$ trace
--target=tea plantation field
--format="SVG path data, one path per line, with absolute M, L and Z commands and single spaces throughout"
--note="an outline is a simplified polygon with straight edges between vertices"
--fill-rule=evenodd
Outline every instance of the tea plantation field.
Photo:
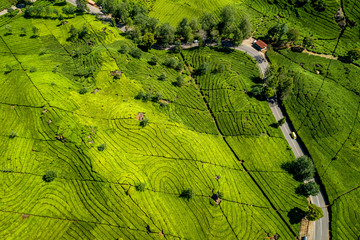
M 0 17 L 0 122 L 2 126 L 0 133 L 0 239 L 265 239 L 279 234 L 280 239 L 293 239 L 298 235 L 299 223 L 294 223 L 287 214 L 294 208 L 306 209 L 308 200 L 294 193 L 298 183 L 279 166 L 295 158 L 279 128 L 270 127 L 275 121 L 266 101 L 258 101 L 245 92 L 256 84 L 259 73 L 254 61 L 242 52 L 224 52 L 220 49 L 205 48 L 174 53 L 156 50 L 141 53 L 141 58 L 134 58 L 136 46 L 117 29 L 91 15 L 84 14 L 61 21 L 49 18 L 25 19 L 20 15 L 12 19 L 6 16 Z M 162 64 L 168 58 L 174 58 L 182 63 L 183 71 L 179 72 Z M 211 73 L 200 76 L 193 73 L 204 62 L 210 63 Z M 47 183 L 44 177 L 48 170 L 56 172 L 55 180 Z M 188 188 L 194 191 L 193 198 L 189 200 L 179 197 Z M 136 99 L 140 91 L 154 98 L 150 101 Z M 352 140 L 347 141 L 342 151 L 348 151 L 358 135 L 354 134 Z M 180 87 L 174 84 L 180 74 L 186 83 Z M 351 202 L 351 198 L 339 198 L 338 206 Z M 76 28 L 79 38 L 71 40 L 70 32 Z M 212 198 L 221 192 L 221 201 L 218 206 Z M 156 65 L 148 63 L 155 55 L 158 60 Z M 220 64 L 225 65 L 225 72 L 217 71 Z M 162 73 L 166 74 L 165 82 L 158 79 Z M 38 30 L 37 35 L 32 32 L 34 25 Z M 138 120 L 143 115 L 148 122 Z
M 288 50 L 283 50 L 278 54 L 272 53 L 268 54 L 272 63 L 297 72 L 294 82 L 294 90 L 284 102 L 288 114 L 298 134 L 304 142 L 310 154 L 313 158 L 320 177 L 325 187 L 330 203 L 332 215 L 332 231 L 333 239 L 357 239 L 360 233 L 359 218 L 358 211 L 360 198 L 359 183 L 360 175 L 359 170 L 360 144 L 359 140 L 360 132 L 360 97 L 359 80 L 360 68 L 353 65 L 343 63 L 339 61 L 309 55 L 305 53 L 294 53 Z

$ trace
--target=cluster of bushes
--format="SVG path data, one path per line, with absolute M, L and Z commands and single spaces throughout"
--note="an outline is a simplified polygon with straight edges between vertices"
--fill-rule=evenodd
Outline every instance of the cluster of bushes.
M 221 12 L 219 22 L 215 16 L 209 13 L 205 13 L 200 19 L 195 18 L 191 20 L 185 18 L 180 22 L 176 28 L 172 27 L 168 22 L 160 25 L 158 20 L 148 16 L 148 10 L 145 4 L 139 1 L 129 1 L 103 0 L 99 0 L 98 4 L 102 6 L 105 11 L 112 14 L 115 19 L 127 25 L 131 30 L 129 33 L 132 39 L 138 44 L 147 49 L 157 42 L 163 46 L 167 46 L 175 41 L 175 39 L 180 39 L 186 42 L 191 42 L 197 37 L 199 40 L 201 46 L 205 40 L 212 40 L 224 38 L 232 41 L 236 44 L 240 44 L 243 40 L 251 35 L 251 24 L 247 17 L 235 11 L 233 7 L 227 6 Z
M 35 38 L 39 36 L 39 29 L 35 26 L 33 26 L 31 30 L 32 30 L 33 34 L 33 35 L 30 37 Z M 10 35 L 14 32 L 11 31 L 13 30 L 11 26 L 10 25 L 6 25 L 4 28 L 6 32 L 5 35 Z M 27 34 L 27 29 L 25 27 L 21 27 L 21 32 L 20 36 L 26 36 Z
M 156 102 L 157 102 L 162 99 L 162 94 L 159 92 L 155 94 L 153 92 L 149 91 L 146 93 L 145 93 L 142 91 L 140 91 L 136 97 L 135 98 L 135 99 L 144 101 L 145 102 L 151 101 Z
M 314 177 L 315 169 L 315 168 L 311 159 L 312 158 L 310 158 L 306 156 L 301 156 L 303 157 L 296 158 L 298 159 L 294 162 L 287 163 L 283 165 L 283 168 L 288 171 L 288 172 L 294 176 L 294 179 L 301 182 L 310 180 Z M 307 197 L 311 195 L 315 196 L 319 193 L 320 189 L 319 185 L 312 181 L 308 181 L 310 182 L 300 184 L 296 191 L 299 194 Z

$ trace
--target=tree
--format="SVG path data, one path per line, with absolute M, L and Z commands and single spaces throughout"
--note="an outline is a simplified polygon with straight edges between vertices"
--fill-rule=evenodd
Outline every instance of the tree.
M 6 31 L 6 35 L 11 35 L 12 33 L 12 29 L 10 25 L 5 25 L 5 27 L 4 27 Z
M 152 99 L 153 102 L 157 102 L 162 99 L 162 93 L 158 92 Z
M 102 144 L 97 147 L 98 151 L 104 151 L 106 148 L 107 147 L 105 143 L 103 144 Z
M 133 57 L 137 59 L 140 59 L 142 55 L 142 51 L 138 48 L 134 47 L 132 49 L 131 47 L 129 54 Z
M 6 70 L 6 73 L 10 73 L 13 69 L 11 65 L 7 64 L 5 66 Z
M 297 193 L 304 196 L 309 197 L 310 195 L 312 196 L 316 196 L 320 191 L 320 189 L 319 185 L 312 181 L 311 182 L 299 184 L 301 185 L 298 188 L 297 186 L 296 193 Z
M 220 35 L 223 35 L 228 36 L 233 33 L 236 26 L 235 21 L 235 12 L 233 8 L 229 4 L 222 9 L 220 16 L 220 20 L 221 19 L 218 26 L 218 29 L 220 33 Z
M 167 78 L 167 77 L 166 73 L 162 73 L 159 77 L 158 79 L 161 81 L 165 81 Z
M 144 192 L 145 190 L 145 183 L 141 183 L 143 182 L 139 183 L 140 184 L 136 185 L 136 190 L 140 192 Z
M 202 29 L 209 35 L 210 33 L 214 28 L 217 24 L 214 16 L 210 13 L 204 13 L 200 21 L 201 23 Z
M 78 35 L 78 30 L 72 25 L 71 25 L 69 33 L 70 33 L 70 37 L 68 38 L 72 41 L 75 41 L 77 39 Z
M 140 90 L 138 94 L 137 95 L 136 97 L 135 95 L 135 99 L 140 100 L 144 98 L 145 94 L 144 92 Z
M 48 170 L 45 174 L 44 176 L 43 174 L 43 180 L 46 182 L 51 182 L 55 179 L 57 175 L 55 171 L 51 170 Z
M 76 5 L 79 10 L 83 12 L 88 11 L 89 11 L 89 9 L 87 5 L 87 1 L 85 0 L 76 0 Z
M 288 30 L 288 26 L 284 23 L 282 24 L 278 24 L 269 29 L 268 32 L 267 36 L 273 41 L 277 42 L 277 43 L 281 42 L 282 37 L 286 34 L 287 34 Z
M 195 191 L 192 189 L 186 189 L 185 191 L 184 189 L 180 195 L 180 197 L 185 199 L 188 200 L 192 199 L 195 195 Z
M 224 72 L 226 68 L 227 67 L 223 64 L 221 62 L 218 66 L 217 72 L 218 71 L 220 73 Z
M 120 52 L 122 54 L 126 54 L 128 50 L 128 48 L 126 44 L 121 44 L 119 49 L 118 52 Z
M 163 64 L 168 67 L 170 68 L 174 68 L 175 69 L 178 63 L 178 60 L 174 58 L 169 58 L 165 59 L 165 60 Z
M 277 124 L 278 126 L 282 126 L 286 121 L 286 117 L 283 117 L 283 118 L 279 120 Z
M 266 86 L 264 89 L 264 94 L 266 98 L 269 98 L 274 96 L 275 94 L 274 90 L 273 89 L 273 88 Z
M 206 62 L 203 62 L 203 64 L 202 62 L 197 70 L 197 73 L 200 75 L 204 75 L 208 73 L 209 72 L 211 68 L 210 63 Z
M 151 47 L 151 46 L 155 44 L 156 42 L 155 38 L 153 33 L 147 33 L 142 37 L 141 46 L 144 46 L 148 51 Z
M 33 36 L 38 36 L 39 33 L 39 29 L 35 26 L 32 27 Z
M 21 27 L 21 30 L 22 34 L 20 35 L 25 36 L 26 34 L 26 28 L 25 27 Z
M 237 47 L 238 46 L 242 43 L 244 39 L 244 35 L 243 35 L 242 31 L 238 30 L 240 29 L 235 29 L 233 36 L 234 43 Z
M 354 49 L 353 49 L 348 52 L 348 56 L 351 62 L 355 61 L 359 59 L 360 59 L 360 48 L 356 48 Z
M 291 171 L 293 174 L 295 179 L 299 181 L 302 181 L 311 179 L 313 177 L 315 170 L 314 166 L 311 159 L 310 158 L 306 156 L 302 156 L 302 157 L 297 158 L 296 162 L 293 163 L 291 167 Z
M 193 34 L 197 33 L 200 29 L 201 28 L 201 24 L 199 22 L 197 18 L 193 18 L 190 22 L 189 25 L 192 30 Z
M 180 36 L 180 37 L 184 37 L 185 33 L 185 29 L 188 27 L 189 27 L 188 19 L 187 18 L 183 18 L 181 22 L 179 22 L 179 23 L 176 30 L 176 34 Z
M 261 87 L 257 86 L 256 86 L 252 88 L 251 92 L 253 96 L 257 97 L 261 96 L 262 92 L 263 91 Z
M 291 29 L 287 32 L 286 36 L 287 34 L 287 40 L 291 42 L 294 42 L 298 40 L 299 35 L 299 31 L 296 29 Z
M 304 37 L 303 42 L 303 46 L 306 47 L 312 47 L 314 43 L 314 41 L 312 37 L 308 36 L 306 37 Z
M 156 55 L 153 55 L 150 60 L 149 63 L 151 65 L 157 65 L 159 59 L 158 58 Z
M 68 15 L 73 15 L 75 13 L 76 9 L 73 5 L 67 5 L 69 6 L 64 6 L 62 9 L 62 11 L 64 14 L 70 16 Z
M 314 204 L 310 204 L 308 208 L 308 211 L 306 216 L 308 220 L 313 221 L 315 221 L 323 217 L 323 212 L 322 208 L 321 208 Z
M 13 131 L 9 134 L 9 138 L 12 139 L 16 137 L 17 136 L 17 132 Z
M 158 32 L 158 36 L 161 37 L 160 41 L 163 46 L 167 46 L 171 43 L 173 42 L 175 34 L 175 29 L 169 23 L 165 23 L 161 25 Z
M 240 31 L 242 32 L 243 36 L 244 39 L 249 38 L 251 36 L 252 26 L 252 25 L 248 17 L 246 16 L 248 15 L 243 15 L 240 21 L 239 28 Z
M 180 74 L 176 79 L 175 85 L 179 87 L 183 86 L 185 84 L 185 80 L 184 79 Z
M 149 121 L 149 119 L 145 117 L 140 123 L 140 126 L 143 127 L 147 126 L 147 125 Z

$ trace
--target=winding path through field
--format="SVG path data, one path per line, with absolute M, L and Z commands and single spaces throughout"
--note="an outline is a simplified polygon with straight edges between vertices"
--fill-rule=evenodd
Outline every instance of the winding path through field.
M 311 202 L 322 208 L 324 213 L 324 217 L 320 219 L 315 222 L 314 236 L 311 236 L 313 240 L 329 240 L 329 216 L 325 201 L 324 195 L 321 190 L 317 196 L 311 196 Z M 263 53 L 256 50 L 251 46 L 251 39 L 246 39 L 241 46 L 234 48 L 236 49 L 245 52 L 252 57 L 258 62 L 258 66 L 261 72 L 262 77 L 264 77 L 267 67 L 268 69 L 269 64 L 265 57 Z M 291 139 L 290 133 L 295 130 L 292 130 L 289 123 L 287 120 L 284 125 L 280 127 L 296 158 L 305 155 L 303 150 L 300 145 L 298 140 Z M 277 121 L 283 118 L 284 116 L 283 110 L 277 102 L 275 98 L 274 100 L 269 101 L 269 105 L 274 116 Z M 314 178 L 310 181 L 316 181 Z
M 324 198 L 323 192 L 320 192 L 316 197 L 311 196 L 311 202 L 322 208 L 324 212 L 324 217 L 321 219 L 315 222 L 314 236 L 311 236 L 313 240 L 329 240 L 329 217 Z M 264 53 L 257 51 L 251 46 L 253 38 L 250 38 L 243 41 L 242 45 L 233 48 L 246 53 L 255 59 L 260 70 L 262 78 L 264 78 L 266 71 L 269 66 L 269 64 L 265 57 Z M 283 133 L 293 152 L 296 158 L 305 155 L 298 141 L 291 138 L 290 134 L 293 130 L 291 129 L 288 121 L 280 127 L 280 128 Z M 277 101 L 273 99 L 273 102 L 269 102 L 269 105 L 274 116 L 277 121 L 284 117 L 283 111 Z M 99 8 L 88 4 L 87 5 L 89 8 L 91 14 L 103 14 Z M 69 3 L 76 6 L 76 0 L 65 0 Z M 183 48 L 197 47 L 197 44 L 194 45 L 188 45 Z M 124 31 L 124 26 L 118 28 L 122 31 Z M 310 180 L 315 182 L 315 179 Z

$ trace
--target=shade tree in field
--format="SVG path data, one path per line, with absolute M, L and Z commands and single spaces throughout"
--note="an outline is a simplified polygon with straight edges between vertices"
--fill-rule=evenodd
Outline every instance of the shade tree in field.
M 146 33 L 142 38 L 141 42 L 141 46 L 145 47 L 147 51 L 148 50 L 149 50 L 153 44 L 154 45 L 156 42 L 155 37 L 153 33 Z
M 173 27 L 168 23 L 163 23 L 159 28 L 157 35 L 159 39 L 159 41 L 163 46 L 167 46 L 174 41 L 175 32 L 175 28 Z
M 43 180 L 46 182 L 52 182 L 57 176 L 56 172 L 52 170 L 48 170 L 43 176 Z
M 195 191 L 194 190 L 190 188 L 190 189 L 183 190 L 180 195 L 180 197 L 184 199 L 189 200 L 193 199 L 195 195 Z
M 352 62 L 360 59 L 360 48 L 355 48 L 351 50 L 348 52 L 348 56 L 351 63 Z
M 299 36 L 299 31 L 296 29 L 291 29 L 286 33 L 287 37 L 287 40 L 290 42 L 294 42 L 298 40 Z
M 313 163 L 311 159 L 307 156 L 302 156 L 298 158 L 297 159 L 297 160 L 293 162 L 289 162 L 282 165 L 283 168 L 293 175 L 295 180 L 303 182 L 303 181 L 312 179 L 313 177 L 315 172 L 315 168 Z

